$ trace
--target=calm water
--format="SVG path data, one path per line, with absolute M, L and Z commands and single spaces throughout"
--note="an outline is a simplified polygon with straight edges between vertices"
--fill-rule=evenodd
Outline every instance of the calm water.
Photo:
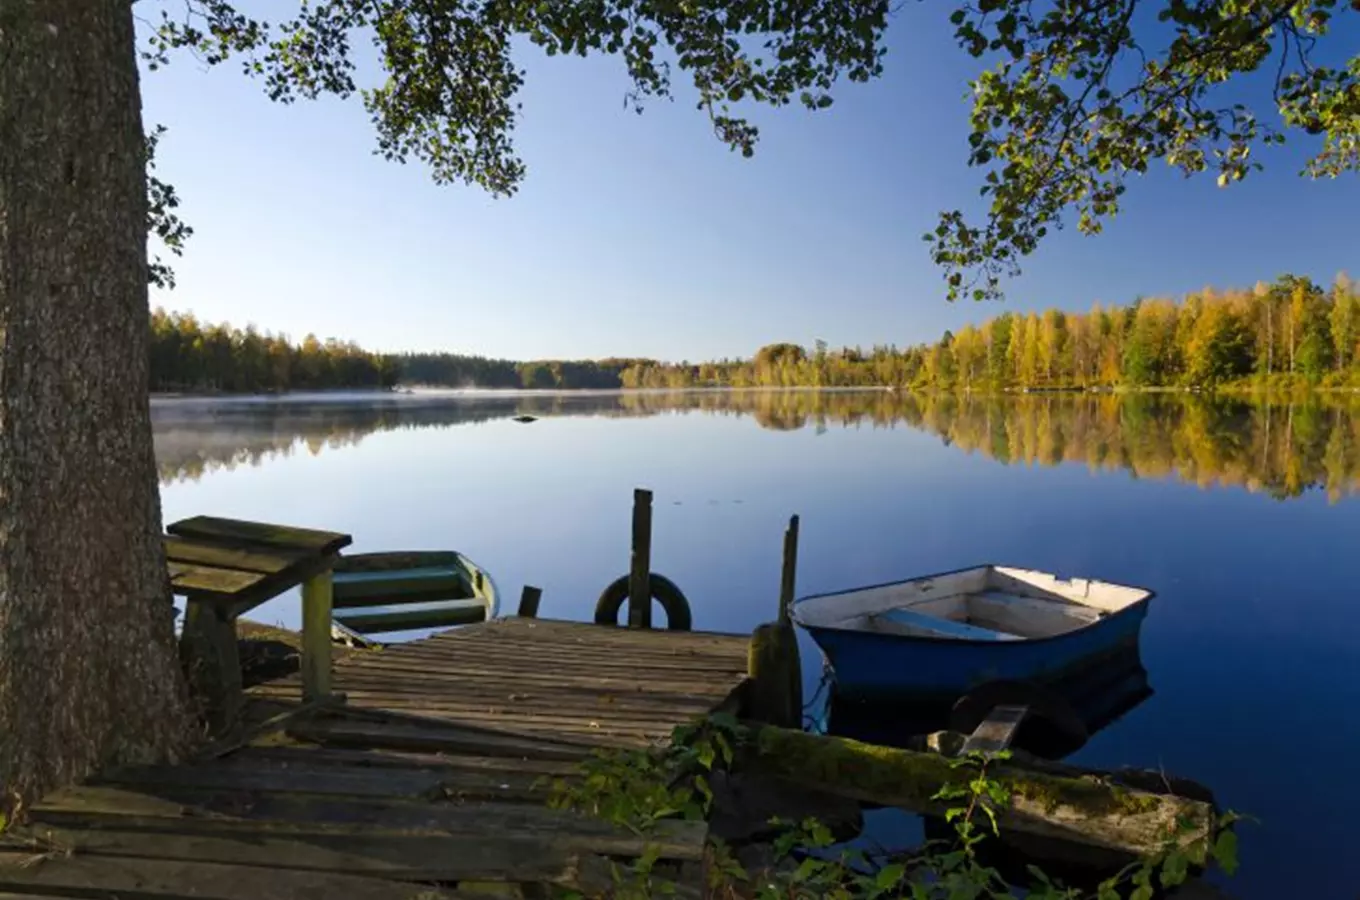
M 791 513 L 802 516 L 799 594 L 884 582 L 987 562 L 1002 562 L 1147 586 L 1158 592 L 1142 635 L 1142 654 L 1154 695 L 1092 739 L 1072 760 L 1092 765 L 1160 768 L 1210 784 L 1223 804 L 1261 819 L 1242 833 L 1244 865 L 1233 892 L 1248 899 L 1291 893 L 1352 899 L 1360 888 L 1354 819 L 1360 788 L 1350 770 L 1360 751 L 1360 597 L 1355 578 L 1360 516 L 1360 406 L 1332 399 L 1268 407 L 1173 398 L 1049 395 L 986 401 L 901 397 L 883 393 L 697 392 L 688 394 L 335 397 L 243 402 L 161 401 L 154 405 L 166 520 L 209 513 L 352 532 L 355 550 L 458 548 L 490 570 L 511 607 L 525 582 L 542 587 L 544 616 L 588 620 L 601 588 L 627 570 L 631 493 L 639 485 L 655 491 L 653 567 L 677 581 L 692 600 L 696 628 L 744 632 L 775 615 L 783 529 Z M 298 602 L 289 596 L 261 609 L 256 617 L 296 627 Z M 803 642 L 810 697 L 820 671 L 815 647 Z M 542 417 L 529 425 L 510 420 L 525 411 Z

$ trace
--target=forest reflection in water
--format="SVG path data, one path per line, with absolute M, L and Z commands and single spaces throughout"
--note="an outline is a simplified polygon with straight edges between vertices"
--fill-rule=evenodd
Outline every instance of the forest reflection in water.
M 1268 402 L 1235 395 L 1049 393 L 995 396 L 894 393 L 883 391 L 741 390 L 534 393 L 362 394 L 259 400 L 161 400 L 152 404 L 161 483 L 196 480 L 213 471 L 355 444 L 375 432 L 473 425 L 520 416 L 635 417 L 690 413 L 750 417 L 762 428 L 776 430 L 910 427 L 937 435 L 948 445 L 1007 464 L 1082 464 L 1094 470 L 1129 472 L 1140 478 L 1171 478 L 1203 486 L 1231 486 L 1286 499 L 1320 488 L 1333 502 L 1360 489 L 1360 398 L 1350 394 L 1317 394 Z

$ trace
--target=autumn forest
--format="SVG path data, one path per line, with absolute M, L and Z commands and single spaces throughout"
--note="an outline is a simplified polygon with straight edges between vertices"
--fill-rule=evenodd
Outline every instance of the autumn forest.
M 521 362 L 450 353 L 380 354 L 343 342 L 307 335 L 301 343 L 254 329 L 202 324 L 191 315 L 155 310 L 152 316 L 151 384 L 156 392 L 272 392 L 345 388 L 391 388 L 399 384 L 453 387 L 559 389 L 730 387 L 894 387 L 986 392 L 1021 389 L 1294 386 L 1344 387 L 1360 384 L 1360 291 L 1342 274 L 1326 289 L 1305 278 L 1287 275 L 1249 290 L 1203 290 L 1180 299 L 1142 298 L 1127 306 L 1095 306 L 1088 312 L 1002 313 L 926 345 L 829 348 L 819 340 L 809 349 L 794 343 L 774 343 L 761 348 L 751 359 L 669 363 L 631 357 L 588 361 L 545 360 Z

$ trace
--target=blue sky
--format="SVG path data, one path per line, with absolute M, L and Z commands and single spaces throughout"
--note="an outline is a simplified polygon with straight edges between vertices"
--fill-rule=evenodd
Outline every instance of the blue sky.
M 995 304 L 948 304 L 921 234 L 933 228 L 940 209 L 972 206 L 981 174 L 966 168 L 967 82 L 978 66 L 953 45 L 946 5 L 907 5 L 892 26 L 885 76 L 872 84 L 844 84 L 831 110 L 757 110 L 763 137 L 754 159 L 743 159 L 718 141 L 683 89 L 674 103 L 653 102 L 641 117 L 622 107 L 628 80 L 616 59 L 551 59 L 530 52 L 517 143 L 529 174 L 515 197 L 495 200 L 475 187 L 435 185 L 421 164 L 392 164 L 373 155 L 374 135 L 359 100 L 276 105 L 233 64 L 209 71 L 185 55 L 162 71 L 143 74 L 144 118 L 170 127 L 159 151 L 158 174 L 175 184 L 195 234 L 176 266 L 179 285 L 172 293 L 153 291 L 152 304 L 300 337 L 309 331 L 381 350 L 443 350 L 518 358 L 642 355 L 675 360 L 749 355 L 768 341 L 911 344 L 1003 310 Z M 1097 238 L 1082 238 L 1071 228 L 1045 243 L 1010 290 L 1004 309 L 1088 308 L 1093 301 L 1129 302 L 1137 295 L 1178 295 L 1205 285 L 1244 286 L 1290 271 L 1329 281 L 1341 269 L 1360 275 L 1360 178 L 1312 182 L 1296 176 L 1307 145 L 1296 138 L 1293 146 L 1263 155 L 1268 171 L 1221 191 L 1210 175 L 1187 181 L 1162 167 L 1131 185 L 1123 213 Z

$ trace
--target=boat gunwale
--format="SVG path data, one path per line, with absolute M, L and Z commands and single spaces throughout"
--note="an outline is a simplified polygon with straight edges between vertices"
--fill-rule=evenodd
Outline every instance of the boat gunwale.
M 999 563 L 989 563 L 969 566 L 953 570 L 837 591 L 807 595 L 796 599 L 789 606 L 790 618 L 815 638 L 818 631 L 857 635 L 862 637 L 895 642 L 916 642 L 934 645 L 984 647 L 1004 652 L 1001 648 L 1012 648 L 1063 640 L 1098 627 L 1138 610 L 1145 610 L 1157 594 L 1153 589 L 1135 585 L 1118 584 L 1098 579 L 1084 579 L 1090 584 L 1103 584 L 1140 592 L 1144 595 L 1103 617 L 1058 634 L 1041 637 L 1022 637 L 1014 641 L 1000 641 L 962 637 L 934 637 L 906 634 L 889 634 L 833 625 L 809 624 L 800 615 L 800 605 L 807 601 L 849 595 L 862 592 L 979 571 L 1005 568 L 1034 572 L 1041 570 Z

